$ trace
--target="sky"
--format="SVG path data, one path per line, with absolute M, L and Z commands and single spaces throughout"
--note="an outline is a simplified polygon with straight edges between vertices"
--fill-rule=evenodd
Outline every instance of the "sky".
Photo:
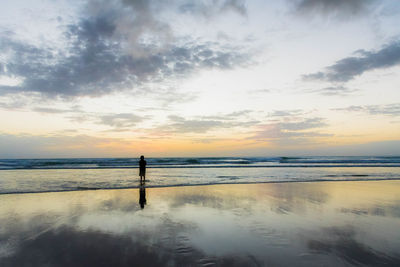
M 400 155 L 400 26 L 400 2 L 396 0 L 203 0 L 196 1 L 180 0 L 14 0 L 3 3 L 0 14 L 0 158 L 93 157 L 136 157 L 143 154 L 150 157 L 181 156 L 269 156 L 324 155 Z

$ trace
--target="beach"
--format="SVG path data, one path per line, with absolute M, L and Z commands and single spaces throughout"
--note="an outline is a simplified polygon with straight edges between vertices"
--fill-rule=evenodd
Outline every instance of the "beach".
M 281 266 L 285 267 L 400 266 L 400 1 L 356 0 L 283 0 L 277 1 L 225 0 L 177 1 L 123 0 L 37 1 L 3 1 L 0 20 L 0 267 L 144 267 Z
M 329 181 L 253 184 L 234 184 L 195 186 L 177 186 L 154 188 L 143 187 L 130 189 L 94 190 L 0 195 L 0 266 L 351 266 L 355 265 L 376 266 L 400 266 L 400 180 L 379 181 Z

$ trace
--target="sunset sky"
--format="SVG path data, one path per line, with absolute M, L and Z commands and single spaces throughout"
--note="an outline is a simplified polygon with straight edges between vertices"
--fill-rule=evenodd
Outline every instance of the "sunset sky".
M 291 155 L 400 155 L 400 0 L 282 0 L 278 1 L 212 0 L 197 1 L 179 0 L 74 0 L 62 1 L 50 0 L 32 1 L 14 0 L 1 3 L 0 15 L 0 158 L 55 157 L 136 157 L 141 154 L 149 156 L 278 156 Z

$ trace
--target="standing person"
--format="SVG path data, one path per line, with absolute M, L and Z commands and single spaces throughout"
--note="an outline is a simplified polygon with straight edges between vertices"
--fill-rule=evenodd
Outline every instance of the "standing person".
M 144 161 L 144 157 L 143 154 L 140 158 L 139 165 L 139 175 L 141 180 L 145 180 L 146 166 L 147 163 L 145 159 Z

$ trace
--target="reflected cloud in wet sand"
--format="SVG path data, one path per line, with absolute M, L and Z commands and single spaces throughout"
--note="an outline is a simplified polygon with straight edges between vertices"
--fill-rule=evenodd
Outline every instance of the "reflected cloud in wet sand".
M 11 195 L 1 195 L 0 218 L 0 266 L 48 265 L 53 266 L 184 266 L 190 265 L 245 266 L 312 266 L 371 265 L 399 266 L 400 262 L 400 241 L 398 207 L 400 200 L 400 181 L 379 181 L 375 182 L 331 182 L 204 186 L 161 188 L 147 188 L 143 182 L 138 189 Z M 377 206 L 385 212 L 377 213 Z
M 316 237 L 307 241 L 307 247 L 315 253 L 326 254 L 333 254 L 343 259 L 349 263 L 356 265 L 388 266 L 398 266 L 400 263 L 400 255 L 390 256 L 383 252 L 375 250 L 366 244 L 357 241 L 357 233 L 353 226 L 344 226 L 340 227 L 330 227 L 321 229 L 320 232 L 315 232 L 312 234 Z M 320 235 L 319 239 L 316 238 Z

